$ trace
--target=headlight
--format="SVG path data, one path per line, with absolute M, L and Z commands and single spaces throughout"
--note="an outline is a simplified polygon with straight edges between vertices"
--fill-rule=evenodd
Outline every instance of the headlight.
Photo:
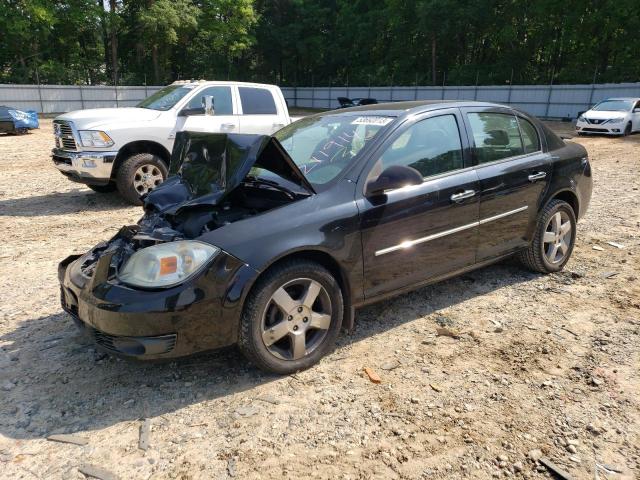
M 581 122 L 586 122 L 586 118 L 582 115 L 580 115 L 577 120 Z
M 108 147 L 114 144 L 113 140 L 103 131 L 81 130 L 80 129 L 79 133 L 82 145 L 86 147 Z
M 619 123 L 623 121 L 624 121 L 625 118 L 623 117 L 616 117 L 608 120 L 608 123 Z
M 135 252 L 128 260 L 118 275 L 119 280 L 132 286 L 149 287 L 168 287 L 183 282 L 200 271 L 210 259 L 217 255 L 220 250 L 211 245 L 196 241 L 176 241 L 148 247 Z

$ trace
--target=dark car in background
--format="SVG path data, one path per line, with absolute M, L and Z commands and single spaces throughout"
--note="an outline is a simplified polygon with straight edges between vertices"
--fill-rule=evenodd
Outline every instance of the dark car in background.
M 32 110 L 24 111 L 8 106 L 0 105 L 0 133 L 19 134 L 26 134 L 31 129 L 35 129 L 39 128 L 39 123 L 37 111 Z
M 471 102 L 401 102 L 334 111 L 305 118 L 270 136 L 179 132 L 172 156 L 169 179 L 144 198 L 144 215 L 137 225 L 123 227 L 117 235 L 81 256 L 69 256 L 59 267 L 63 308 L 108 352 L 135 358 L 170 358 L 234 344 L 256 365 L 270 372 L 289 373 L 311 366 L 331 349 L 341 328 L 353 328 L 355 308 L 516 255 L 529 270 L 546 273 L 561 270 L 570 257 L 576 238 L 576 223 L 590 204 L 592 181 L 586 149 L 576 143 L 565 143 L 535 118 L 505 106 Z

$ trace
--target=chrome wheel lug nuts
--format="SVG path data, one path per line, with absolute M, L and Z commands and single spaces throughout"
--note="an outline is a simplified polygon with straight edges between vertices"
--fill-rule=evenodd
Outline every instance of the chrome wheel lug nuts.
M 300 314 L 303 310 L 303 307 L 298 307 L 298 311 Z
M 298 330 L 298 326 L 297 325 L 293 327 L 293 330 L 296 331 Z
M 289 315 L 288 317 L 288 321 L 292 321 L 293 320 L 293 316 Z
M 303 322 L 306 322 L 304 323 L 308 322 L 308 317 L 304 317 L 303 320 Z

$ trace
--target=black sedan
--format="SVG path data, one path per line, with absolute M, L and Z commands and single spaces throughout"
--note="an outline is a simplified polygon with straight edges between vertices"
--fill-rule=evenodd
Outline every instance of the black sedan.
M 353 328 L 355 308 L 516 255 L 527 268 L 542 273 L 560 271 L 570 258 L 576 237 L 576 223 L 589 204 L 593 182 L 586 150 L 578 144 L 564 142 L 535 118 L 505 106 L 471 102 L 406 102 L 353 108 L 308 117 L 290 125 L 271 136 L 180 132 L 172 155 L 169 179 L 144 199 L 145 213 L 137 225 L 123 227 L 117 235 L 81 256 L 70 256 L 59 265 L 63 308 L 107 351 L 123 356 L 148 359 L 175 357 L 234 344 L 261 369 L 287 374 L 311 366 L 331 349 L 341 328 Z

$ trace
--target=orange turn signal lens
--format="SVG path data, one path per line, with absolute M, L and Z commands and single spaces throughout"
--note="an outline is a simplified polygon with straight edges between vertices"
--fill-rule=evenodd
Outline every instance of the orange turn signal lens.
M 177 271 L 177 256 L 172 256 L 170 257 L 164 257 L 160 259 L 160 275 L 166 275 L 174 273 Z

